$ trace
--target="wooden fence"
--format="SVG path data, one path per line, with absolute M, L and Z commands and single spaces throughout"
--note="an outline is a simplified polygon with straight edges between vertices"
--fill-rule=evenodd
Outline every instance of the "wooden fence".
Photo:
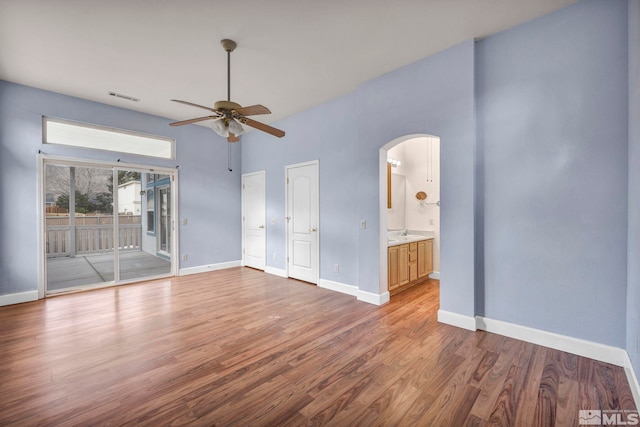
M 88 254 L 109 252 L 114 250 L 113 217 L 76 217 L 75 237 L 75 254 Z M 69 225 L 69 218 L 60 217 L 48 218 L 46 229 L 46 257 L 62 257 L 71 255 L 71 229 Z M 119 250 L 123 251 L 134 250 L 141 250 L 142 227 L 139 216 L 121 215 L 118 232 L 119 242 Z

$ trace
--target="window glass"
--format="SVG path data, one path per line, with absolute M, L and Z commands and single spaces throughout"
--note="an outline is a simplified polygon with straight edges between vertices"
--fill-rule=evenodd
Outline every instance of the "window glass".
M 154 216 L 155 208 L 155 193 L 153 188 L 146 189 L 147 203 L 147 232 L 153 233 L 155 230 L 155 214 Z
M 170 159 L 174 159 L 174 139 L 164 138 L 85 124 L 55 120 L 45 117 L 43 129 L 43 139 L 45 144 L 55 144 L 95 149 Z

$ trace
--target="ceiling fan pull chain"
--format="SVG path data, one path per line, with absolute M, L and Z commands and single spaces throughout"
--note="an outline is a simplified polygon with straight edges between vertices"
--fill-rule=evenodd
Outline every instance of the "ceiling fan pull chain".
M 231 172 L 232 172 L 231 163 L 231 142 L 228 142 L 228 171 Z

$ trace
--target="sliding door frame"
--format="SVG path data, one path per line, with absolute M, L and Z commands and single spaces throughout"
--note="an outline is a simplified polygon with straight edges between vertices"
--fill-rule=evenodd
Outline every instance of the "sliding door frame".
M 171 263 L 171 269 L 168 274 L 127 280 L 115 280 L 119 275 L 119 233 L 117 232 L 119 224 L 119 215 L 114 211 L 114 281 L 107 282 L 86 287 L 79 287 L 77 291 L 122 285 L 157 278 L 178 276 L 179 263 L 179 229 L 177 225 L 178 211 L 178 168 L 161 167 L 137 164 L 90 160 L 70 157 L 54 156 L 43 154 L 38 154 L 37 206 L 38 212 L 37 216 L 38 226 L 38 243 L 37 247 L 39 268 L 38 277 L 38 300 L 46 297 L 47 270 L 46 266 L 47 258 L 45 254 L 46 244 L 45 197 L 45 165 L 51 163 L 59 163 L 67 166 L 111 169 L 114 176 L 114 190 L 113 199 L 114 207 L 118 207 L 117 192 L 117 170 L 124 170 L 145 173 L 166 174 L 170 175 L 171 207 Z

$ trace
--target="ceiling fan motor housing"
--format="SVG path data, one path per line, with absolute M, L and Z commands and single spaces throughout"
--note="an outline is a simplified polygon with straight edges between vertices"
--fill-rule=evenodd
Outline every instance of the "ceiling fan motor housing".
M 234 40 L 226 39 L 224 39 L 220 41 L 220 42 L 225 51 L 229 52 L 233 52 L 237 46 L 236 42 L 232 41 Z
M 242 108 L 241 105 L 231 101 L 221 100 L 214 103 L 214 109 L 219 110 L 236 110 Z

